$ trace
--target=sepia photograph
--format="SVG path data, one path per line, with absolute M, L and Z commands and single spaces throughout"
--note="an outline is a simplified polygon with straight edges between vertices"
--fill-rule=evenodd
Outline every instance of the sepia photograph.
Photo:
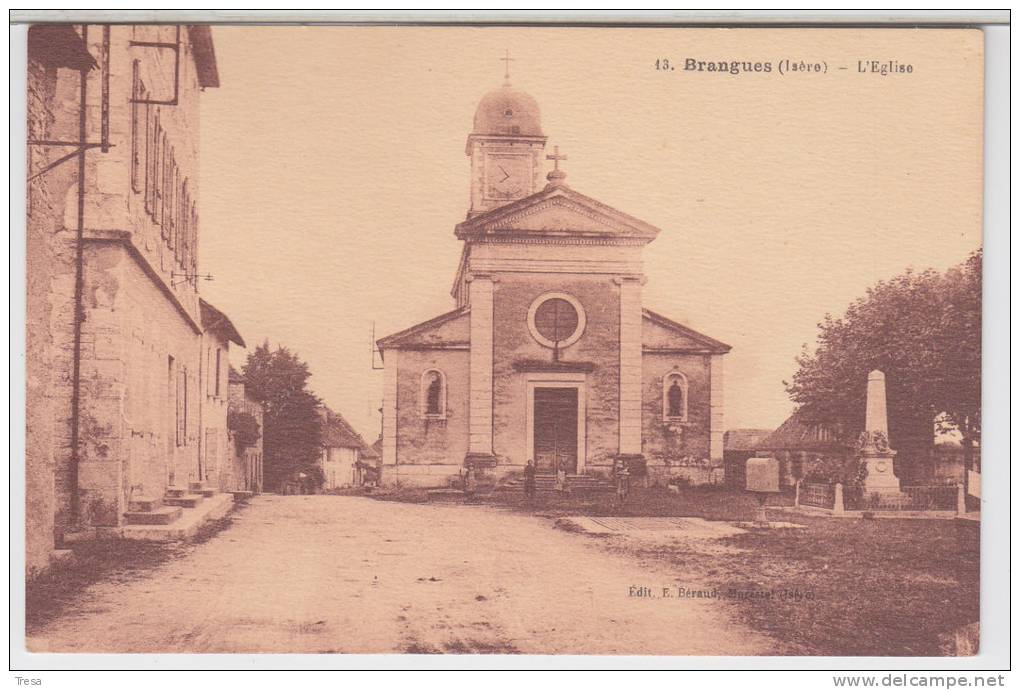
M 12 459 L 12 479 L 24 487 L 24 650 L 39 663 L 60 654 L 525 655 L 700 657 L 970 657 L 981 652 L 982 383 L 985 37 L 975 28 L 454 25 L 292 25 L 205 23 L 67 23 L 57 17 L 27 26 L 25 286 L 24 385 L 24 457 Z

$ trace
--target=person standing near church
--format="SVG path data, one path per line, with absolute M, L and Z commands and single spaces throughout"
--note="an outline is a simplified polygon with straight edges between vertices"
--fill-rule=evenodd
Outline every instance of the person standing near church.
M 526 498 L 533 499 L 536 493 L 535 468 L 533 460 L 529 459 L 524 470 L 524 490 Z
M 556 482 L 555 487 L 558 493 L 562 494 L 567 492 L 567 481 L 565 469 L 557 457 L 556 466 Z
M 629 480 L 629 471 L 625 461 L 619 459 L 616 474 L 616 490 L 618 507 L 622 508 L 629 494 L 630 483 Z

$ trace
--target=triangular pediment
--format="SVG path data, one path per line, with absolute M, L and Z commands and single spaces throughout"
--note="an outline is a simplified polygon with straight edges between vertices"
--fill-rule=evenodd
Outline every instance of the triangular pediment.
M 462 307 L 378 340 L 377 345 L 380 350 L 408 348 L 408 349 L 421 348 L 467 347 L 470 341 L 469 307 Z
M 542 236 L 613 239 L 648 242 L 657 236 L 660 229 L 564 186 L 549 186 L 542 191 L 520 200 L 492 210 L 459 224 L 455 230 L 459 239 L 477 239 L 496 236 Z
M 644 308 L 642 322 L 642 346 L 645 351 L 706 353 L 704 354 L 723 354 L 731 350 L 730 346 L 654 312 Z

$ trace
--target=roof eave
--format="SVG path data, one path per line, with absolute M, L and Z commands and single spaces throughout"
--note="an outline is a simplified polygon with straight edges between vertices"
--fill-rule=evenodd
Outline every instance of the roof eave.
M 98 67 L 98 64 L 79 35 L 71 24 L 39 24 L 28 27 L 28 58 L 52 67 L 65 68 L 87 72 Z
M 511 203 L 490 210 L 461 222 L 455 226 L 455 236 L 461 239 L 474 239 L 495 233 L 485 227 L 520 210 L 558 196 L 570 199 L 582 205 L 587 206 L 612 219 L 619 225 L 631 228 L 633 232 L 621 233 L 594 233 L 595 236 L 607 238 L 638 239 L 652 242 L 662 230 L 562 184 L 550 185 L 535 193 Z M 565 235 L 581 237 L 583 233 L 564 232 Z
M 246 344 L 239 332 L 228 317 L 221 311 L 202 298 L 199 298 L 200 303 L 201 321 L 203 330 L 214 332 L 220 332 L 228 341 L 233 342 L 243 348 L 246 348 Z
M 643 315 L 658 324 L 677 331 L 687 336 L 704 344 L 707 349 L 716 354 L 726 354 L 732 350 L 732 346 L 721 341 L 715 339 L 648 309 L 642 308 Z
M 376 345 L 381 353 L 386 349 L 395 349 L 401 346 L 401 341 L 430 327 L 437 326 L 461 316 L 469 311 L 470 307 L 466 305 L 423 322 L 414 325 L 408 328 L 377 340 Z
M 193 54 L 199 85 L 204 88 L 220 86 L 217 64 L 210 26 L 206 25 L 190 25 L 188 29 L 189 38 L 193 47 Z

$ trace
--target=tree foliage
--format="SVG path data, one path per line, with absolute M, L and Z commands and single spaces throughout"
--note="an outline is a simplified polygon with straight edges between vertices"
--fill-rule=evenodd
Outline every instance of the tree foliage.
M 259 439 L 260 427 L 255 417 L 247 412 L 235 412 L 228 412 L 227 423 L 227 427 L 233 433 L 234 443 L 239 456 L 247 449 L 255 445 Z
M 982 256 L 980 249 L 943 275 L 933 270 L 906 273 L 871 287 L 865 296 L 854 301 L 841 318 L 826 315 L 820 324 L 816 351 L 810 352 L 806 346 L 797 360 L 798 370 L 785 386 L 807 420 L 838 425 L 852 437 L 864 427 L 867 374 L 877 368 L 886 374 L 890 441 L 905 459 L 926 459 L 933 445 L 935 424 L 955 428 L 963 435 L 965 456 L 969 464 L 970 445 L 980 438 L 981 310 L 981 278 Z
M 267 341 L 250 353 L 242 369 L 247 391 L 264 406 L 263 450 L 265 483 L 269 489 L 279 489 L 282 483 L 300 472 L 319 478 L 318 463 L 321 450 L 321 429 L 318 411 L 319 399 L 306 388 L 310 374 L 308 365 L 283 345 L 272 350 Z

